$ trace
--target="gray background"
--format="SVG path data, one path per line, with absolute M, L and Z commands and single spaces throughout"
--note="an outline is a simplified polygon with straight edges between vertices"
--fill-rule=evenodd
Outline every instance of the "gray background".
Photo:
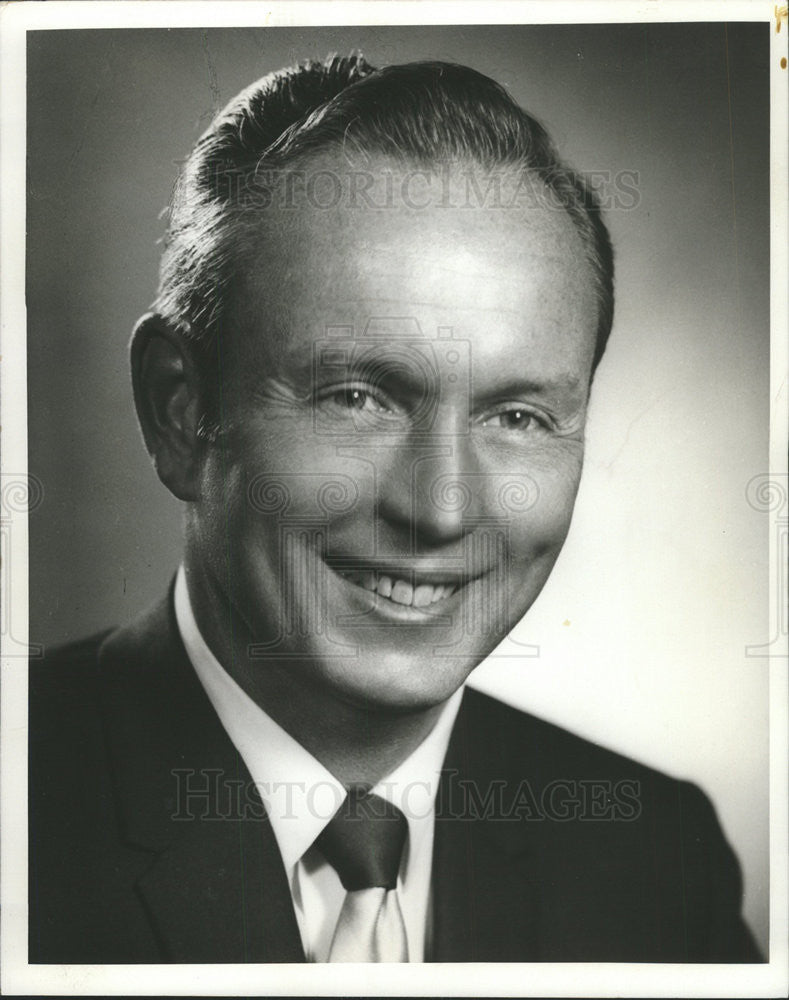
M 540 647 L 536 659 L 494 658 L 479 670 L 478 686 L 643 760 L 698 781 L 711 793 L 746 873 L 746 913 L 764 946 L 767 930 L 767 661 L 745 657 L 744 646 L 767 640 L 767 520 L 744 500 L 748 481 L 767 468 L 769 329 L 768 28 L 764 25 L 708 25 L 131 30 L 31 32 L 28 37 L 28 288 L 29 471 L 41 480 L 45 496 L 30 520 L 30 637 L 53 645 L 129 619 L 161 593 L 179 560 L 180 510 L 154 476 L 135 425 L 125 347 L 133 324 L 155 295 L 161 219 L 180 162 L 218 109 L 255 77 L 300 59 L 359 48 L 374 65 L 424 58 L 462 61 L 496 78 L 549 127 L 562 153 L 582 171 L 638 171 L 638 204 L 608 215 L 617 251 L 617 310 L 613 339 L 595 386 L 585 479 L 568 545 L 545 592 L 523 623 L 522 639 Z

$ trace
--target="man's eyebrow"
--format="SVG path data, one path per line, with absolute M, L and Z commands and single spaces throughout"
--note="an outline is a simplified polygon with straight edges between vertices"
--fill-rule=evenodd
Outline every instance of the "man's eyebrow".
M 526 378 L 515 378 L 485 386 L 476 385 L 472 374 L 472 389 L 476 398 L 516 398 L 523 395 L 533 395 L 553 393 L 560 391 L 574 392 L 584 386 L 584 380 L 571 373 L 564 373 L 551 376 Z
M 476 382 L 472 365 L 470 390 L 477 400 L 515 398 L 527 395 L 545 395 L 561 392 L 574 393 L 580 388 L 585 388 L 587 382 L 575 374 L 568 372 L 542 377 L 516 377 L 500 382 L 483 385 Z M 311 359 L 301 358 L 294 368 L 294 374 L 303 377 L 323 371 L 339 377 L 351 377 L 355 375 L 370 373 L 370 357 L 363 352 L 361 357 L 352 350 L 348 351 L 345 344 L 337 344 L 328 338 Z M 410 388 L 416 383 L 424 387 L 425 372 L 416 365 L 413 372 L 403 368 L 403 355 L 396 351 L 391 358 L 396 362 L 389 371 L 386 366 L 386 343 L 382 340 L 376 368 L 376 381 L 393 387 Z

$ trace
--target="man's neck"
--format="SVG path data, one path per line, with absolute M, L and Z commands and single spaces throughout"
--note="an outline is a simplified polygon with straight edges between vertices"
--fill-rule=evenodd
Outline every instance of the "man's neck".
M 230 612 L 197 570 L 190 573 L 187 565 L 188 587 L 191 609 L 202 637 L 219 663 L 252 700 L 345 785 L 362 784 L 373 786 L 390 773 L 412 754 L 432 730 L 440 716 L 445 703 L 409 711 L 387 710 L 373 705 L 345 700 L 326 684 L 292 660 L 281 661 L 252 659 L 247 653 L 254 637 L 239 634 L 238 618 L 230 635 Z

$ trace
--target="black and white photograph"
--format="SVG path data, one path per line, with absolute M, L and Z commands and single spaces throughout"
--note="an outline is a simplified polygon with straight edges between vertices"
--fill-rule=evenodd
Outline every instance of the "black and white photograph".
M 787 984 L 786 803 L 787 556 L 789 552 L 786 285 L 787 9 L 759 3 L 660 4 L 648 14 L 632 3 L 546 4 L 313 4 L 103 3 L 17 4 L 3 10 L 2 571 L 2 925 L 3 991 L 33 994 L 325 994 L 781 996 Z

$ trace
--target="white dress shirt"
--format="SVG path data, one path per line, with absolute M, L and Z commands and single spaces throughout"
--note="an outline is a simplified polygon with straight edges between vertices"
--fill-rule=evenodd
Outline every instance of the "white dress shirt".
M 175 616 L 187 654 L 224 727 L 244 761 L 266 807 L 289 882 L 305 955 L 309 962 L 326 962 L 345 893 L 338 875 L 312 844 L 346 798 L 343 785 L 313 756 L 262 710 L 225 671 L 202 637 L 193 614 L 183 567 L 179 568 L 175 588 Z M 399 872 L 397 890 L 407 934 L 410 962 L 423 962 L 430 941 L 430 889 L 434 827 L 434 809 L 440 773 L 462 694 L 462 688 L 447 701 L 432 731 L 408 758 L 371 790 L 402 810 L 408 822 L 408 835 Z

